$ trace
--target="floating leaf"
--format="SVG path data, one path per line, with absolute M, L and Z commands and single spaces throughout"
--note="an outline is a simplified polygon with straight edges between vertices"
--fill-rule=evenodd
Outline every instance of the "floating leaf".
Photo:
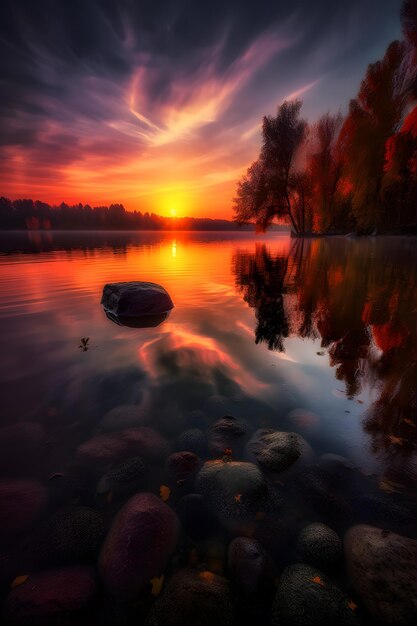
M 350 609 L 354 612 L 358 609 L 358 605 L 357 605 L 352 601 L 354 600 L 349 600 L 348 605 L 347 605 L 349 609 Z
M 400 437 L 393 435 L 389 435 L 388 438 L 394 445 L 403 445 L 404 440 Z
M 316 576 L 310 580 L 313 582 L 324 587 L 325 585 L 325 584 L 322 580 L 320 576 Z
M 404 486 L 398 483 L 389 480 L 385 478 L 384 478 L 380 480 L 379 484 L 379 488 L 384 491 L 388 493 L 400 493 L 403 488 L 404 490 Z
M 230 448 L 226 448 L 224 451 L 224 455 L 228 456 L 232 456 L 233 452 L 234 451 Z
M 163 586 L 164 580 L 164 576 L 163 574 L 159 577 L 155 577 L 150 580 L 151 586 L 152 584 L 151 594 L 155 597 L 157 597 L 161 592 Z
M 29 577 L 28 575 L 21 575 L 14 578 L 14 580 L 12 582 L 10 587 L 13 589 L 14 588 L 24 583 Z
M 323 356 L 325 355 L 325 351 L 318 351 L 316 354 L 319 356 Z
M 236 503 L 241 503 L 242 499 L 242 494 L 239 493 L 234 496 L 234 499 Z
M 413 420 L 406 418 L 403 419 L 403 420 L 405 424 L 406 424 L 412 427 L 416 428 L 416 425 Z
M 167 486 L 165 485 L 161 485 L 160 488 L 160 495 L 161 499 L 165 502 L 168 501 L 169 498 L 171 493 L 171 489 Z

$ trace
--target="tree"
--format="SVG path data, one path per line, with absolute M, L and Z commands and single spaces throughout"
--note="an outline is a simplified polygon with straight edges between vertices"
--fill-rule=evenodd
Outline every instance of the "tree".
M 390 216 L 383 213 L 382 182 L 384 171 L 386 141 L 393 133 L 401 118 L 403 110 L 402 96 L 394 93 L 394 76 L 401 63 L 403 52 L 403 44 L 394 41 L 388 48 L 383 59 L 368 66 L 367 74 L 361 84 L 357 98 L 351 101 L 348 115 L 341 130 L 340 138 L 343 143 L 346 156 L 345 174 L 352 187 L 352 208 L 359 230 L 367 232 L 376 229 L 386 228 Z
M 237 222 L 242 223 L 254 219 L 259 229 L 264 231 L 276 217 L 281 218 L 287 215 L 295 232 L 299 232 L 302 228 L 295 213 L 293 202 L 294 198 L 293 194 L 299 181 L 298 174 L 295 169 L 297 154 L 305 138 L 307 130 L 307 123 L 299 117 L 302 104 L 299 100 L 291 102 L 284 102 L 278 109 L 277 116 L 264 116 L 262 129 L 263 141 L 259 159 L 252 164 L 247 173 L 238 183 L 234 207 Z
M 337 226 L 337 217 L 335 213 L 335 203 L 341 180 L 343 168 L 343 153 L 337 139 L 343 120 L 340 114 L 332 115 L 327 111 L 312 128 L 311 146 L 312 150 L 309 161 L 311 176 L 313 183 L 313 206 L 316 224 L 321 232 Z

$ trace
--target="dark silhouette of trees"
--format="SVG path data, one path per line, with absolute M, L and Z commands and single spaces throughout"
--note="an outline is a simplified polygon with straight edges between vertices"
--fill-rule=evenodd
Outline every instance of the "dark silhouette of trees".
M 275 220 L 288 222 L 295 233 L 305 234 L 313 231 L 321 233 L 347 232 L 353 230 L 363 234 L 393 232 L 417 232 L 417 5 L 416 0 L 405 0 L 401 13 L 405 40 L 391 43 L 382 59 L 369 65 L 356 98 L 351 100 L 348 113 L 345 118 L 327 113 L 309 128 L 300 117 L 301 101 L 283 102 L 275 117 L 265 117 L 263 124 L 263 140 L 259 158 L 238 183 L 235 205 L 236 221 L 240 223 L 255 222 L 259 230 L 266 230 Z M 303 168 L 299 156 L 302 148 L 307 158 Z
M 303 221 L 299 219 L 300 205 L 304 210 L 304 204 L 300 202 L 300 188 L 299 174 L 296 170 L 296 161 L 297 153 L 305 137 L 307 126 L 306 122 L 300 119 L 300 111 L 302 104 L 299 100 L 292 102 L 284 102 L 278 109 L 277 116 L 264 116 L 262 129 L 263 141 L 260 155 L 258 160 L 254 162 L 238 185 L 235 201 L 236 220 L 240 223 L 244 223 L 250 219 L 254 219 L 258 229 L 264 231 L 269 227 L 275 217 L 282 217 L 287 215 L 295 232 L 301 230 Z M 294 194 L 298 200 L 297 211 L 295 205 Z
M 236 230 L 237 226 L 234 222 L 220 219 L 194 218 L 189 217 L 179 218 L 166 218 L 153 213 L 136 211 L 130 212 L 126 210 L 122 204 L 112 204 L 108 207 L 104 206 L 93 207 L 81 204 L 71 205 L 63 203 L 57 206 L 52 206 L 46 203 L 29 199 L 19 199 L 13 201 L 4 197 L 0 197 L 0 230 L 155 230 Z

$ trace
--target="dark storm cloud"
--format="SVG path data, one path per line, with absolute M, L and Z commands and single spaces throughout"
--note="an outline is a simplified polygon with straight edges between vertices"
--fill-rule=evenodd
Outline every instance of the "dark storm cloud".
M 206 2 L 183 0 L 147 1 L 117 0 L 0 0 L 0 144 L 10 172 L 24 155 L 26 168 L 56 165 L 64 168 L 70 163 L 86 160 L 90 154 L 115 162 L 143 154 L 150 148 L 176 142 L 185 137 L 208 141 L 207 148 L 214 149 L 217 141 L 230 140 L 230 163 L 237 165 L 237 156 L 243 149 L 236 146 L 237 133 L 251 137 L 251 129 L 264 112 L 270 112 L 282 98 L 292 94 L 313 94 L 307 114 L 340 107 L 357 88 L 358 79 L 369 61 L 374 60 L 391 39 L 399 35 L 400 0 L 384 0 L 382 9 L 380 0 L 329 1 L 213 0 Z M 113 147 L 105 156 L 105 145 Z

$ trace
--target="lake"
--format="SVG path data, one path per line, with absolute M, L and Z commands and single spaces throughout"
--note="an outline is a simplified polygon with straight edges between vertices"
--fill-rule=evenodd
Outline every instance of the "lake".
M 37 232 L 2 234 L 0 240 L 1 405 L 0 458 L 7 513 L 0 520 L 4 558 L 1 575 L 6 588 L 15 577 L 71 562 L 95 563 L 103 536 L 89 538 L 87 547 L 59 549 L 53 544 L 54 520 L 63 507 L 67 515 L 98 515 L 106 533 L 119 509 L 138 490 L 159 495 L 179 516 L 184 526 L 178 548 L 150 577 L 169 575 L 187 563 L 218 576 L 230 571 L 229 543 L 235 536 L 255 537 L 268 552 L 272 565 L 271 586 L 284 565 L 299 560 L 296 535 L 309 522 L 324 522 L 341 535 L 352 525 L 365 523 L 415 538 L 417 465 L 417 250 L 415 238 L 385 238 L 292 240 L 283 234 L 162 232 L 131 233 L 113 232 L 77 233 Z M 258 461 L 268 484 L 268 505 L 243 505 L 238 516 L 208 496 L 206 518 L 190 496 L 207 488 L 194 478 L 206 459 L 222 464 Z M 108 320 L 100 302 L 105 283 L 134 280 L 155 282 L 165 286 L 176 306 L 165 321 L 156 327 L 132 328 Z M 297 433 L 302 455 L 277 470 L 274 445 L 264 453 L 261 429 Z M 265 582 L 263 596 L 239 601 L 240 623 L 268 619 L 272 591 Z M 132 603 L 115 606 L 103 590 L 92 610 L 99 625 L 112 615 L 113 623 L 130 623 Z M 106 473 L 129 457 L 145 458 L 147 470 L 134 478 L 107 477 L 108 489 L 96 488 Z M 335 576 L 347 596 L 353 595 L 341 559 L 334 566 Z M 364 623 L 371 623 L 365 606 L 354 596 L 355 611 Z M 145 589 L 139 611 L 145 613 L 153 602 L 152 590 Z M 188 457 L 166 460 L 170 453 L 188 450 Z M 246 496 L 242 487 L 235 495 L 238 508 Z M 48 544 L 40 557 L 34 545 Z M 19 506 L 7 503 L 15 492 Z M 130 429 L 139 429 L 133 437 L 124 434 Z M 121 610 L 124 621 L 115 620 Z

